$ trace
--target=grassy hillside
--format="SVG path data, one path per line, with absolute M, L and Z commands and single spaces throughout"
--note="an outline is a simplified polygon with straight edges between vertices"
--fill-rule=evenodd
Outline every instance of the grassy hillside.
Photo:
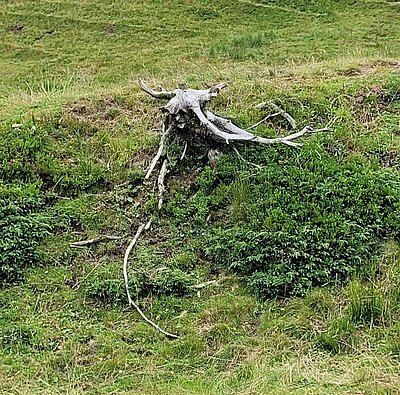
M 387 1 L 214 1 L 114 2 L 72 1 L 5 1 L 1 3 L 0 88 L 0 393 L 9 394 L 187 394 L 396 394 L 400 385 L 399 273 L 400 189 L 399 163 L 400 133 L 399 12 L 399 4 Z M 230 86 L 212 105 L 215 112 L 229 117 L 241 127 L 248 127 L 266 115 L 253 106 L 271 97 L 295 117 L 300 126 L 333 127 L 334 133 L 305 138 L 303 150 L 280 147 L 238 146 L 243 156 L 261 169 L 240 161 L 233 151 L 226 148 L 216 167 L 210 166 L 206 156 L 191 147 L 184 161 L 178 161 L 183 145 L 176 139 L 167 151 L 173 165 L 168 176 L 166 204 L 132 255 L 130 270 L 132 291 L 148 315 L 163 327 L 181 336 L 172 342 L 155 332 L 127 305 L 121 271 L 123 253 L 142 219 L 156 210 L 152 182 L 143 182 L 143 173 L 157 146 L 161 124 L 160 103 L 137 90 L 137 77 L 172 88 L 182 82 L 199 89 L 224 80 Z M 102 234 L 119 235 L 121 239 L 78 249 L 69 248 L 69 242 L 86 239 Z M 287 133 L 287 124 L 278 120 L 257 128 L 257 133 L 270 136 Z M 212 279 L 218 280 L 217 285 L 196 291 L 190 286 Z

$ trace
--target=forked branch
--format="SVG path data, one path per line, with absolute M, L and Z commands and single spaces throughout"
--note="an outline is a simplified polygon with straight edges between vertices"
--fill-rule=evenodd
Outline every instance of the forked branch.
M 154 97 L 169 99 L 168 103 L 161 108 L 171 115 L 176 120 L 176 124 L 181 124 L 181 115 L 183 114 L 194 119 L 204 128 L 210 138 L 216 141 L 224 142 L 228 144 L 232 142 L 254 142 L 264 144 L 273 144 L 280 143 L 295 147 L 299 147 L 303 144 L 292 141 L 309 133 L 332 131 L 328 128 L 316 129 L 306 125 L 302 130 L 283 137 L 273 138 L 267 138 L 256 135 L 235 125 L 228 119 L 215 115 L 206 109 L 207 103 L 213 98 L 217 96 L 221 89 L 226 86 L 223 82 L 205 90 L 198 90 L 190 89 L 185 86 L 171 91 L 156 91 L 148 87 L 144 80 L 139 80 L 139 84 L 144 91 Z M 287 113 L 281 109 L 271 101 L 260 104 L 263 107 L 268 106 L 272 107 L 276 112 L 268 117 L 280 115 L 284 117 L 295 130 L 297 126 L 295 120 Z M 267 118 L 253 126 L 254 127 L 263 122 Z

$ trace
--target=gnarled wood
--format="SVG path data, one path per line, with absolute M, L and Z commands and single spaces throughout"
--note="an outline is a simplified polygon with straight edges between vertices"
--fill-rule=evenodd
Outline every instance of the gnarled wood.
M 149 179 L 159 161 L 164 157 L 167 139 L 171 133 L 176 132 L 195 134 L 199 134 L 204 138 L 219 143 L 252 142 L 264 144 L 271 144 L 280 143 L 295 147 L 301 147 L 301 143 L 292 141 L 309 133 L 331 131 L 327 128 L 315 129 L 307 125 L 301 130 L 283 137 L 273 138 L 267 138 L 256 135 L 235 125 L 228 119 L 218 116 L 207 110 L 207 103 L 219 94 L 220 90 L 227 86 L 223 82 L 208 89 L 202 90 L 191 89 L 183 85 L 172 91 L 167 91 L 162 87 L 158 90 L 151 89 L 144 80 L 139 79 L 139 85 L 146 93 L 155 98 L 168 100 L 167 104 L 160 108 L 168 114 L 164 122 L 163 131 L 157 153 L 152 160 L 144 178 Z M 152 221 L 151 217 L 147 224 L 141 224 L 125 252 L 123 263 L 123 273 L 126 292 L 129 304 L 133 306 L 144 320 L 161 333 L 171 338 L 175 338 L 178 336 L 164 330 L 146 316 L 130 295 L 128 273 L 128 260 L 130 252 L 136 244 L 143 231 L 149 228 Z M 168 161 L 164 159 L 157 179 L 158 191 L 158 211 L 162 208 Z M 270 106 L 276 111 L 250 128 L 254 128 L 274 116 L 283 116 L 295 130 L 296 122 L 291 116 L 272 102 L 264 102 L 261 106 Z M 220 153 L 217 149 L 208 149 L 208 155 L 211 165 L 215 164 Z M 216 281 L 209 281 L 191 287 L 194 289 L 199 289 L 216 283 Z M 233 148 L 240 160 L 255 166 L 261 167 L 245 160 L 234 146 Z M 185 157 L 188 142 L 186 140 L 181 159 Z
M 309 133 L 332 131 L 328 128 L 314 129 L 310 126 L 306 126 L 301 130 L 283 137 L 273 138 L 267 138 L 256 135 L 235 125 L 228 119 L 215 115 L 206 109 L 207 103 L 215 97 L 226 86 L 224 83 L 218 84 L 207 90 L 195 90 L 183 86 L 173 91 L 157 91 L 150 89 L 143 80 L 139 80 L 139 84 L 144 91 L 154 97 L 169 99 L 168 103 L 161 108 L 168 113 L 175 122 L 177 127 L 182 128 L 186 126 L 185 121 L 181 115 L 187 114 L 199 123 L 206 131 L 208 137 L 218 142 L 224 142 L 228 144 L 232 142 L 254 142 L 264 144 L 273 144 L 280 143 L 299 148 L 303 144 L 292 141 Z M 289 123 L 296 130 L 296 122 L 290 115 L 277 106 L 271 101 L 262 103 L 263 106 L 270 106 L 276 111 L 273 116 L 282 115 Z M 258 124 L 252 126 L 258 126 Z

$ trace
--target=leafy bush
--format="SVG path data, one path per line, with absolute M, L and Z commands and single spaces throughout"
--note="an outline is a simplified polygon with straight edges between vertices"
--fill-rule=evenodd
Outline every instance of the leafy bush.
M 38 180 L 38 173 L 44 172 L 48 162 L 51 158 L 48 153 L 49 146 L 44 133 L 34 125 L 28 125 L 16 128 L 6 127 L 0 127 L 0 140 L 2 143 L 0 146 L 0 179 L 6 182 L 13 182 L 17 180 L 24 182 L 32 182 Z
M 38 263 L 39 255 L 38 250 L 39 242 L 48 232 L 49 228 L 47 224 L 47 220 L 44 216 L 37 213 L 43 204 L 38 191 L 34 186 L 11 186 L 5 187 L 0 184 L 0 284 L 10 283 L 18 280 L 21 276 L 23 268 Z
M 117 304 L 124 301 L 126 297 L 121 279 L 111 278 L 97 278 L 96 280 L 88 284 L 85 288 L 85 293 L 89 298 L 97 300 L 105 304 Z
M 191 276 L 179 269 L 167 269 L 162 271 L 152 285 L 153 292 L 157 294 L 181 296 L 188 292 L 189 286 L 192 285 L 192 281 Z
M 400 179 L 396 173 L 382 170 L 376 164 L 370 163 L 354 155 L 341 159 L 330 156 L 316 138 L 299 152 L 283 147 L 249 149 L 247 153 L 249 161 L 266 164 L 260 171 L 246 166 L 227 155 L 210 177 L 210 170 L 206 171 L 203 178 L 198 182 L 199 190 L 188 202 L 186 216 L 182 211 L 182 206 L 175 208 L 179 218 L 185 218 L 185 223 L 189 223 L 193 217 L 198 224 L 201 213 L 205 246 L 204 251 L 215 267 L 231 270 L 239 274 L 251 288 L 264 297 L 303 294 L 312 286 L 347 282 L 354 274 L 369 275 L 370 263 L 377 251 L 381 241 L 389 237 L 397 237 L 399 233 Z M 216 209 L 214 225 L 206 220 L 210 208 Z M 225 199 L 220 197 L 217 202 L 213 197 L 225 190 Z
M 149 296 L 149 294 L 158 295 L 170 295 L 181 296 L 187 293 L 192 282 L 191 276 L 178 269 L 171 269 L 165 268 L 159 271 L 155 275 L 152 270 L 142 268 L 138 270 L 131 268 L 129 270 L 129 286 L 131 294 L 134 299 L 137 296 L 141 297 Z M 119 262 L 112 262 L 99 268 L 83 283 L 82 288 L 86 296 L 90 298 L 101 302 L 105 304 L 123 304 L 127 303 L 127 298 L 123 279 L 122 278 L 121 266 Z

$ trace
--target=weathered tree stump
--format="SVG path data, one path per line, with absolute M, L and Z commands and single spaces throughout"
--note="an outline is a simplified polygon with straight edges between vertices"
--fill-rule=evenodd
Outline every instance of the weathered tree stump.
M 161 87 L 157 90 L 151 89 L 141 78 L 138 83 L 143 91 L 158 99 L 164 99 L 169 101 L 160 109 L 166 114 L 163 126 L 163 133 L 160 140 L 158 151 L 152 160 L 144 178 L 149 179 L 159 161 L 163 159 L 157 182 L 159 199 L 157 210 L 161 210 L 165 189 L 164 182 L 167 172 L 168 162 L 165 155 L 167 141 L 171 134 L 176 134 L 184 137 L 185 143 L 181 159 L 185 156 L 187 145 L 196 140 L 202 140 L 205 146 L 210 148 L 208 155 L 211 161 L 215 159 L 216 150 L 211 148 L 231 143 L 233 149 L 241 160 L 246 161 L 233 144 L 238 143 L 285 144 L 292 147 L 302 147 L 301 143 L 293 141 L 309 133 L 332 131 L 328 128 L 315 129 L 309 126 L 283 137 L 273 138 L 267 138 L 256 135 L 235 125 L 228 119 L 218 116 L 207 110 L 207 103 L 215 98 L 226 85 L 222 83 L 205 90 L 194 90 L 183 85 L 172 91 L 168 91 Z M 134 306 L 143 319 L 157 330 L 170 338 L 178 337 L 162 329 L 147 317 L 133 300 L 130 294 L 127 271 L 129 254 L 143 231 L 149 229 L 152 221 L 152 216 L 147 222 L 140 225 L 133 239 L 126 250 L 123 265 L 123 272 L 126 291 L 129 303 Z M 271 107 L 275 112 L 249 128 L 252 129 L 269 119 L 276 116 L 282 116 L 290 125 L 293 130 L 297 129 L 295 119 L 271 101 L 258 104 L 258 108 Z

